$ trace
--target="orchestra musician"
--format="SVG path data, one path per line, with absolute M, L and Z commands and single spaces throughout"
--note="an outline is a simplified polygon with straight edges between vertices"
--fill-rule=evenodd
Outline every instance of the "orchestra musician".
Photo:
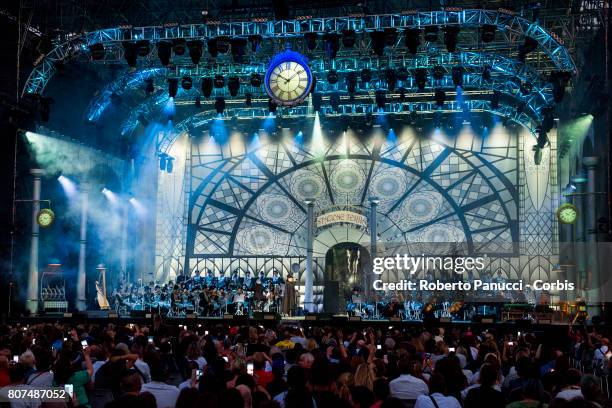
M 228 286 L 229 282 L 229 279 L 226 277 L 225 272 L 226 271 L 223 271 L 217 280 L 217 285 L 215 286 L 219 289 L 224 289 Z
M 249 270 L 248 269 L 245 273 L 245 277 L 243 283 L 243 287 L 244 287 L 246 291 L 252 291 L 254 287 L 255 283 L 255 279 L 251 276 L 251 274 Z
M 216 285 L 216 279 L 214 276 L 212 271 L 208 269 L 206 269 L 205 285 L 209 288 L 217 286 Z
M 238 268 L 233 271 L 231 278 L 230 286 L 234 289 L 241 287 L 242 287 L 242 280 L 239 276 L 239 270 Z
M 284 281 L 278 270 L 275 267 L 273 270 L 273 275 L 272 280 L 271 280 L 273 285 L 279 285 L 284 284 Z

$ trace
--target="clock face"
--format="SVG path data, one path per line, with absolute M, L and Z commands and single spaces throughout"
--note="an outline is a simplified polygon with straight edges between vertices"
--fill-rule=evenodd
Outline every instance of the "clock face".
M 576 207 L 571 204 L 567 203 L 560 206 L 557 212 L 558 221 L 565 224 L 572 224 L 576 221 L 578 213 Z
M 279 63 L 270 67 L 267 74 L 266 89 L 270 97 L 280 105 L 293 106 L 302 102 L 307 96 L 312 85 L 312 76 L 308 66 L 297 61 L 287 60 Z
M 53 222 L 54 218 L 54 214 L 51 210 L 47 209 L 42 209 L 39 213 L 37 217 L 37 221 L 40 226 L 42 227 L 46 227 L 50 226 Z

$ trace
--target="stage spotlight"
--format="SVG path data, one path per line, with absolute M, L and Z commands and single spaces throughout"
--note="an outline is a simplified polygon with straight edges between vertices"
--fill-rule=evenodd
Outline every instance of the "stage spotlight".
M 492 95 L 491 100 L 491 107 L 494 109 L 500 108 L 499 107 L 501 93 L 499 90 L 495 90 Z
M 151 50 L 150 46 L 150 42 L 147 40 L 138 40 L 136 44 L 138 56 L 143 57 L 144 57 L 148 56 Z
M 565 92 L 565 90 L 571 78 L 571 73 L 567 71 L 554 71 L 550 73 L 549 81 L 553 87 L 553 98 L 556 103 L 560 103 L 563 99 Z
M 209 77 L 203 77 L 201 83 L 201 88 L 203 96 L 207 97 L 207 98 L 211 96 L 212 91 L 213 87 L 213 79 Z
M 317 44 L 318 34 L 313 32 L 308 32 L 304 34 L 304 38 L 306 42 L 307 49 L 312 52 L 317 46 Z
M 247 40 L 244 38 L 238 38 L 240 37 L 231 39 L 231 51 L 232 57 L 234 62 L 239 63 L 243 63 L 245 53 L 246 53 Z
M 247 107 L 251 107 L 252 105 L 252 94 L 250 93 L 246 93 L 245 96 L 245 104 Z
M 217 88 L 223 88 L 225 85 L 225 80 L 224 76 L 219 74 L 220 75 L 215 75 L 214 80 L 214 87 Z
M 176 78 L 169 78 L 167 79 L 168 85 L 168 89 L 169 97 L 174 98 L 176 95 L 178 91 L 178 79 Z
M 217 57 L 219 52 L 218 49 L 218 42 L 217 38 L 209 38 L 207 42 L 207 49 L 211 57 L 215 58 Z
M 549 105 L 550 106 L 546 106 L 541 109 L 541 113 L 543 118 L 541 126 L 543 131 L 547 134 L 554 126 L 554 109 L 553 107 Z
M 332 85 L 338 83 L 339 79 L 339 76 L 337 71 L 332 69 L 333 70 L 329 70 L 327 74 L 327 79 L 328 83 Z
M 443 66 L 437 65 L 438 66 L 434 66 L 432 75 L 434 80 L 439 80 L 443 79 L 446 73 L 446 72 Z
M 386 36 L 384 31 L 374 31 L 370 33 L 371 43 L 371 47 L 373 51 L 377 56 L 381 56 L 384 54 L 384 50 L 385 46 Z
M 524 40 L 524 43 L 519 46 L 519 50 L 518 57 L 519 61 L 524 62 L 527 55 L 537 49 L 538 43 L 534 38 L 527 36 L 526 36 Z
M 185 90 L 190 90 L 192 87 L 193 82 L 192 77 L 188 76 L 184 76 L 181 81 L 181 87 Z
M 229 37 L 225 36 L 221 36 L 217 37 L 217 49 L 219 54 L 226 54 L 230 51 L 231 47 L 231 41 Z
M 430 42 L 437 42 L 438 40 L 438 36 L 439 28 L 436 26 L 426 26 L 424 30 L 424 35 L 425 41 Z
M 398 40 L 398 33 L 396 29 L 394 28 L 386 28 L 384 31 L 384 38 L 385 46 L 392 47 L 396 45 Z
M 238 77 L 237 76 L 233 76 L 228 78 L 228 80 L 227 84 L 230 95 L 234 97 L 237 96 L 240 86 L 240 81 Z
M 452 80 L 455 87 L 461 86 L 463 85 L 463 81 L 464 69 L 462 66 L 455 66 L 457 67 L 452 67 Z
M 134 209 L 134 210 L 138 216 L 142 216 L 146 215 L 147 212 L 145 206 L 138 200 L 133 197 L 132 197 L 128 200 Z
M 425 89 L 427 83 L 428 75 L 427 70 L 424 68 L 418 68 L 414 71 L 414 75 L 415 81 L 419 90 L 422 91 Z
M 258 73 L 252 73 L 250 77 L 250 82 L 251 86 L 256 87 L 257 87 L 261 86 L 262 82 L 262 76 Z
M 406 81 L 409 77 L 410 75 L 407 69 L 403 66 L 400 66 L 396 71 L 396 76 L 398 80 L 402 81 Z
M 415 55 L 417 54 L 420 43 L 421 30 L 416 28 L 408 28 L 405 32 L 405 43 L 408 50 L 410 54 Z
M 105 49 L 103 44 L 101 43 L 97 43 L 93 44 L 88 47 L 89 49 L 92 60 L 103 60 L 105 56 Z
M 162 66 L 166 66 L 169 65 L 171 57 L 172 48 L 172 44 L 170 42 L 166 41 L 161 41 L 157 43 L 157 54 L 159 59 Z
M 78 191 L 76 183 L 63 175 L 58 176 L 58 181 L 62 187 L 64 191 L 64 192 L 68 198 L 76 198 Z
M 270 99 L 268 99 L 268 111 L 271 113 L 275 113 L 277 110 L 278 106 L 274 100 Z
M 166 172 L 168 173 L 172 173 L 173 169 L 173 162 L 174 158 L 169 156 L 166 159 Z
M 446 93 L 442 90 L 441 89 L 437 89 L 435 92 L 434 97 L 436 104 L 438 107 L 442 107 L 444 105 L 446 97 Z
M 491 66 L 488 65 L 484 67 L 481 76 L 482 76 L 482 80 L 487 81 L 487 82 L 491 80 L 492 76 L 491 75 Z
M 332 59 L 336 58 L 337 53 L 339 49 L 340 35 L 336 33 L 327 33 L 324 35 L 325 47 L 325 52 L 327 57 Z
M 316 112 L 320 111 L 322 104 L 322 98 L 321 94 L 312 92 L 312 103 L 314 111 Z
M 174 101 L 174 98 L 168 98 L 162 109 L 162 112 L 167 120 L 172 120 L 174 117 L 176 113 L 176 109 Z
M 201 108 L 201 98 L 199 95 L 195 97 L 195 99 L 194 103 L 196 108 Z
M 249 41 L 251 45 L 251 49 L 254 53 L 258 51 L 260 46 L 263 39 L 264 38 L 260 35 L 251 35 L 248 37 L 248 41 Z
M 494 41 L 497 27 L 494 25 L 487 24 L 483 24 L 480 28 L 480 37 L 482 42 L 485 43 L 489 43 L 493 41 Z
M 518 115 L 522 114 L 525 110 L 526 106 L 526 103 L 521 101 L 517 104 L 516 111 Z
M 533 88 L 533 85 L 529 82 L 521 82 L 519 88 L 520 91 L 522 95 L 527 95 L 531 93 Z
M 448 52 L 456 52 L 457 48 L 457 38 L 460 31 L 460 27 L 456 26 L 446 26 L 443 28 L 444 34 L 444 42 Z
M 225 99 L 222 97 L 217 97 L 214 104 L 217 114 L 221 114 L 224 112 L 226 105 Z
M 185 54 L 186 48 L 186 40 L 183 38 L 177 38 L 173 40 L 172 41 L 172 46 L 174 54 L 177 55 L 181 56 Z
M 356 34 L 355 30 L 343 30 L 342 35 L 342 43 L 343 47 L 348 48 L 352 48 L 355 46 L 356 40 Z
M 393 91 L 395 89 L 397 82 L 397 78 L 395 70 L 391 68 L 387 68 L 384 73 L 385 77 L 385 82 L 387 83 L 387 87 L 389 91 Z
M 124 56 L 125 59 L 129 67 L 136 67 L 137 59 L 137 51 L 136 44 L 132 42 L 123 42 Z
M 399 100 L 402 102 L 404 102 L 406 99 L 406 89 L 402 87 L 399 90 L 400 96 Z
M 332 108 L 335 112 L 339 112 L 340 110 L 340 103 L 341 101 L 340 96 L 338 92 L 333 92 L 330 96 L 330 104 Z
M 375 93 L 375 100 L 377 108 L 382 109 L 384 109 L 386 105 L 386 92 L 383 90 L 377 90 Z
M 348 72 L 345 78 L 348 93 L 353 97 L 356 91 L 357 81 L 357 73 L 353 71 L 349 72 Z
M 418 111 L 416 107 L 414 107 L 411 111 L 409 116 L 411 124 L 416 124 L 418 117 Z
M 169 156 L 165 153 L 160 153 L 159 156 L 159 167 L 160 171 L 165 171 L 166 169 L 167 157 Z M 103 189 L 102 191 L 104 194 L 104 190 L 106 190 L 107 189 Z
M 361 75 L 360 73 L 361 80 L 364 84 L 367 83 L 369 83 L 372 79 L 372 72 L 370 69 L 366 68 L 365 68 L 361 70 Z
M 191 60 L 193 64 L 198 65 L 201 59 L 203 52 L 203 42 L 200 40 L 196 40 L 192 41 L 189 41 L 187 44 L 189 51 L 189 53 Z

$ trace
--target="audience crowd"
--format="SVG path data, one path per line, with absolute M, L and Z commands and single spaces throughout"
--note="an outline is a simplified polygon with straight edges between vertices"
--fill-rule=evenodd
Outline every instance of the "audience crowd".
M 480 333 L 466 327 L 435 328 L 394 326 L 353 330 L 338 327 L 282 325 L 270 330 L 256 324 L 237 326 L 225 324 L 193 324 L 189 326 L 165 323 L 158 318 L 151 325 L 41 324 L 26 326 L 0 326 L 0 386 L 26 389 L 58 386 L 71 391 L 71 398 L 65 403 L 15 400 L 10 403 L 13 408 L 48 406 L 95 408 L 271 408 L 393 408 L 397 407 L 438 408 L 464 407 L 555 408 L 609 407 L 607 378 L 609 357 L 608 340 L 602 332 L 584 327 L 573 327 L 563 339 L 544 332 L 512 332 L 498 325 Z

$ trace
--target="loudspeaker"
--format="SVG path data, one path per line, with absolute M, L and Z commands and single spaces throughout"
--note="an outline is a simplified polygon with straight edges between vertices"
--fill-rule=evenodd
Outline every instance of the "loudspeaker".
M 323 296 L 324 304 L 323 311 L 326 313 L 336 314 L 339 313 L 339 281 L 326 280 L 324 286 L 324 292 Z

